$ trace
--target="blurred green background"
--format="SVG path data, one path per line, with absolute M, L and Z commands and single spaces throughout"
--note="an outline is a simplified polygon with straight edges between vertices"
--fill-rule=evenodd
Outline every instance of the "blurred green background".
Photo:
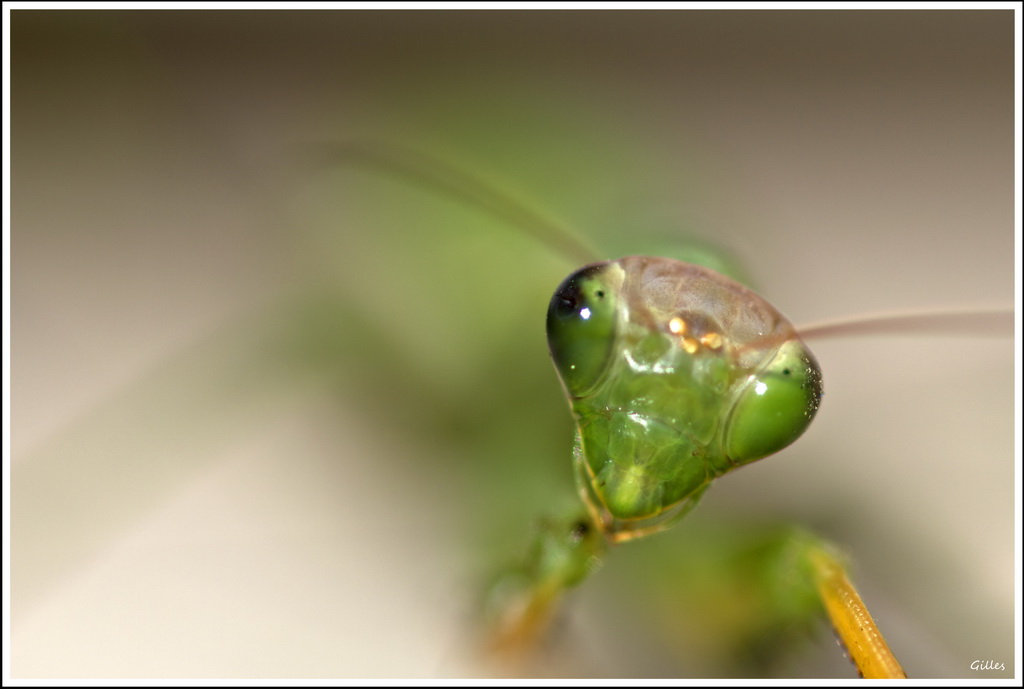
M 306 143 L 375 139 L 420 147 L 504 186 L 587 236 L 611 258 L 697 239 L 733 252 L 762 294 L 798 323 L 879 311 L 1010 305 L 1013 299 L 1013 14 L 1009 11 L 628 11 L 60 12 L 11 12 L 12 326 L 12 676 L 17 677 L 455 677 L 504 674 L 481 658 L 477 603 L 488 572 L 523 549 L 538 515 L 572 506 L 571 422 L 544 343 L 543 320 L 550 293 L 576 265 L 485 214 L 370 170 L 312 171 L 296 155 Z M 746 539 L 787 522 L 810 527 L 850 552 L 855 580 L 910 676 L 988 678 L 1014 676 L 1013 342 L 952 336 L 811 342 L 824 370 L 826 395 L 816 423 L 796 446 L 716 482 L 696 511 L 670 532 L 612 550 L 604 568 L 574 594 L 552 645 L 525 673 L 584 677 L 855 676 L 823 622 L 808 633 L 758 618 L 727 583 L 744 572 Z M 767 655 L 736 637 L 783 639 Z M 972 672 L 973 659 L 1005 663 L 1005 672 Z

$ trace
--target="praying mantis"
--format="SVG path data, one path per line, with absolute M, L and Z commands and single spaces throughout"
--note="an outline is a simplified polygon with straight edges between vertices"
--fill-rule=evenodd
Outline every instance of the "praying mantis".
M 579 425 L 573 452 L 578 490 L 588 513 L 544 522 L 525 569 L 515 571 L 514 596 L 502 589 L 502 601 L 494 644 L 501 651 L 537 644 L 562 593 L 580 583 L 603 559 L 608 545 L 660 532 L 692 510 L 714 479 L 749 462 L 774 454 L 796 440 L 813 420 L 823 396 L 820 367 L 787 320 L 753 292 L 712 270 L 675 260 L 632 255 L 617 261 L 593 263 L 568 276 L 551 299 L 546 323 L 552 358 Z M 785 536 L 786 577 L 800 579 L 804 589 L 815 589 L 862 677 L 897 678 L 906 676 L 845 574 L 843 560 L 831 546 L 801 531 Z M 574 237 L 502 192 L 436 159 L 419 157 L 414 151 L 358 144 L 326 150 L 327 161 L 375 168 L 517 223 L 540 239 L 566 251 L 580 249 Z M 967 336 L 991 334 L 988 329 L 1007 329 L 1008 311 L 988 313 L 940 314 L 882 319 L 872 325 L 910 331 L 920 325 L 962 329 Z M 871 318 L 852 324 L 814 328 L 804 332 L 870 330 Z
M 637 244 L 659 230 L 674 249 L 682 232 L 737 251 L 756 288 L 798 325 L 842 314 L 984 304 L 1006 295 L 1012 244 L 1000 189 L 1006 78 L 988 47 L 1002 44 L 965 14 L 848 18 L 822 12 L 814 22 L 709 14 L 481 16 L 484 25 L 423 32 L 424 15 L 315 15 L 283 45 L 277 16 L 228 32 L 148 14 L 95 34 L 98 22 L 45 34 L 49 14 L 20 17 L 45 29 L 19 45 L 15 98 L 14 283 L 14 672 L 35 676 L 411 677 L 484 674 L 460 654 L 476 647 L 477 589 L 496 564 L 527 548 L 531 519 L 580 509 L 572 468 L 573 421 L 547 353 L 542 317 L 556 287 L 583 262 L 564 258 L 469 207 L 362 174 L 263 187 L 266 146 L 299 138 L 359 134 L 359 118 L 401 135 L 409 121 L 447 141 L 466 169 L 506 180 L 532 202 L 583 229 L 606 257 L 673 254 Z M 1006 341 L 915 337 L 813 342 L 827 390 L 815 424 L 787 450 L 718 479 L 698 507 L 671 529 L 615 548 L 599 571 L 571 594 L 542 653 L 557 674 L 577 676 L 854 676 L 822 621 L 816 648 L 784 643 L 752 654 L 772 661 L 749 666 L 727 649 L 753 608 L 714 591 L 725 574 L 768 570 L 735 566 L 770 548 L 751 534 L 779 523 L 805 525 L 849 552 L 855 580 L 911 675 L 977 677 L 972 660 L 1006 662 L 1012 631 L 1010 355 Z M 240 272 L 256 285 L 258 326 L 235 320 Z M 263 230 L 268 201 L 292 206 L 271 233 Z M 611 50 L 626 20 L 642 49 Z M 587 39 L 565 60 L 568 29 Z

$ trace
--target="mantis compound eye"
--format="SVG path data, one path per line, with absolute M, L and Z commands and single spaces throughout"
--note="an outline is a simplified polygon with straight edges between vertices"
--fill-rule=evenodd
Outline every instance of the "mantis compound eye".
M 770 362 L 750 377 L 736 399 L 725 427 L 725 450 L 731 459 L 740 465 L 775 453 L 792 443 L 804 432 L 815 416 L 823 393 L 821 371 L 814 357 L 800 340 L 790 340 L 782 345 Z
M 570 395 L 578 399 L 596 386 L 606 369 L 614 346 L 617 316 L 616 311 L 617 298 L 616 289 L 608 274 L 609 262 L 588 266 L 572 274 L 561 284 L 552 297 L 547 314 L 547 335 L 550 352 L 558 373 Z

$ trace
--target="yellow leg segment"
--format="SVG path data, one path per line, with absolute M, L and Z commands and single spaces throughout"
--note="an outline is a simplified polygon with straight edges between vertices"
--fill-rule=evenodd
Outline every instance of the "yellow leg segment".
M 843 566 L 837 558 L 823 548 L 819 547 L 810 552 L 809 557 L 816 585 L 832 624 L 862 677 L 868 679 L 906 679 L 906 674 L 888 646 L 864 603 L 847 577 Z

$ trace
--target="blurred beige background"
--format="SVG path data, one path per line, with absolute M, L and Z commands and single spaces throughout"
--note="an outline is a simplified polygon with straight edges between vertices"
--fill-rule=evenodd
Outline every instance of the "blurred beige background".
M 294 164 L 302 143 L 372 137 L 425 147 L 509 187 L 583 232 L 614 256 L 690 235 L 734 251 L 764 295 L 797 323 L 877 311 L 1013 304 L 1013 15 L 1010 11 L 760 12 L 18 12 L 12 16 L 12 676 L 17 677 L 423 677 L 492 674 L 474 653 L 473 608 L 482 570 L 517 547 L 535 514 L 572 495 L 569 420 L 542 341 L 545 300 L 572 265 L 488 217 L 359 169 L 315 173 Z M 856 579 L 912 677 L 1013 677 L 1013 342 L 954 336 L 812 342 L 825 373 L 826 398 L 816 424 L 792 449 L 719 481 L 691 520 L 805 523 L 850 550 Z M 618 551 L 573 600 L 565 648 L 550 671 L 571 676 L 730 676 L 732 670 L 686 654 L 644 594 L 630 556 L 687 547 L 686 525 Z M 778 671 L 784 675 L 850 677 L 853 672 L 826 634 Z M 1006 672 L 972 672 L 975 659 L 1003 662 Z

